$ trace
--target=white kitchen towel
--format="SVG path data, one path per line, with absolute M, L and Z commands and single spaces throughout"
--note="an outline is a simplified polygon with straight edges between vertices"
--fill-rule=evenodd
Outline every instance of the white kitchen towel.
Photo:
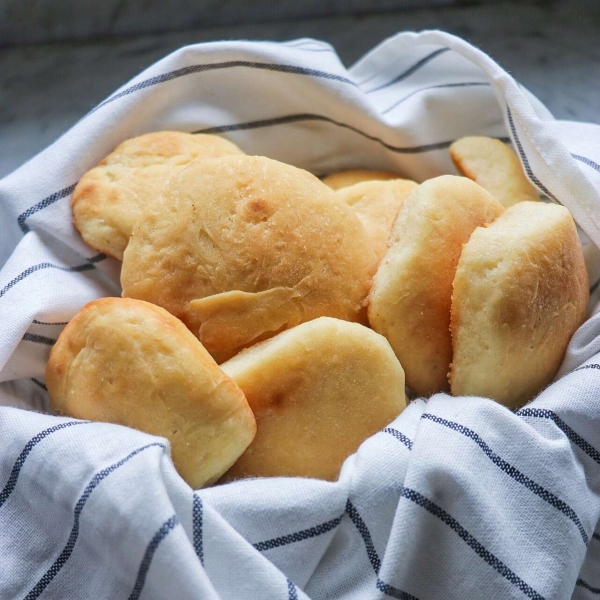
M 57 142 L 0 183 L 0 353 L 0 598 L 289 599 L 313 598 L 488 599 L 522 598 L 543 599 L 592 598 L 600 596 L 600 534 L 595 533 L 600 511 L 600 314 L 596 314 L 575 334 L 557 381 L 528 406 L 515 413 L 487 399 L 440 396 L 411 403 L 398 419 L 363 444 L 346 462 L 336 483 L 296 478 L 258 479 L 194 491 L 174 472 L 166 440 L 114 425 L 77 421 L 49 414 L 43 371 L 49 350 L 65 324 L 88 300 L 120 293 L 118 263 L 89 249 L 72 227 L 69 202 L 76 181 L 126 137 L 163 129 L 224 134 L 249 154 L 262 154 L 322 174 L 351 166 L 394 170 L 419 180 L 454 171 L 447 150 L 451 142 L 464 135 L 493 135 L 511 143 L 541 195 L 567 206 L 583 231 L 592 288 L 598 286 L 600 231 L 600 126 L 555 121 L 545 107 L 480 50 L 447 33 L 429 31 L 400 34 L 384 42 L 348 71 L 328 44 L 307 38 L 288 43 L 230 41 L 185 47 L 152 66 L 93 109 Z

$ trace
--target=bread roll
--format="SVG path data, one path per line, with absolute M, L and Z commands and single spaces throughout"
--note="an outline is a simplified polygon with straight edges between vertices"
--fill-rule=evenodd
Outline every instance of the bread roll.
M 375 276 L 369 300 L 368 315 L 371 326 L 387 338 L 404 368 L 408 386 L 419 395 L 426 396 L 449 388 L 447 376 L 452 356 L 452 344 L 449 330 L 452 283 L 462 247 L 476 227 L 493 220 L 503 212 L 503 207 L 480 186 L 466 178 L 447 175 L 428 180 L 413 190 L 404 203 L 395 222 L 390 242 L 390 247 Z
M 352 207 L 364 226 L 370 239 L 378 261 L 381 261 L 387 250 L 389 237 L 395 220 L 402 204 L 410 192 L 417 186 L 416 182 L 403 179 L 395 179 L 387 181 L 371 181 L 359 183 L 339 190 L 338 194 L 346 203 Z
M 404 372 L 385 339 L 364 326 L 331 318 L 320 318 L 298 326 L 244 351 L 222 365 L 222 369 L 242 388 L 257 419 L 257 434 L 255 440 L 225 476 L 225 481 L 243 477 L 270 476 L 297 476 L 318 478 L 333 481 L 337 478 L 343 462 L 366 439 L 390 423 L 405 408 Z
M 157 198 L 165 188 L 173 174 L 196 159 L 243 153 L 239 148 L 225 139 L 214 135 L 196 134 L 167 131 L 160 131 L 143 135 L 123 142 L 96 167 L 84 174 L 73 192 L 72 205 L 74 224 L 86 242 L 95 249 L 121 260 L 133 228 L 143 209 Z
M 195 162 L 179 174 L 160 202 L 138 222 L 124 256 L 121 278 L 124 296 L 137 298 L 160 305 L 179 318 L 196 334 L 207 349 L 218 354 L 236 350 L 260 338 L 323 315 L 356 321 L 364 304 L 376 266 L 376 259 L 364 228 L 349 206 L 331 190 L 308 172 L 264 157 L 233 156 Z
M 454 142 L 450 147 L 450 154 L 455 165 L 460 172 L 480 185 L 493 195 L 503 206 L 508 207 L 520 201 L 535 201 L 539 200 L 535 187 L 530 183 L 522 169 L 519 159 L 508 146 L 498 139 L 486 137 L 465 137 Z
M 323 178 L 323 182 L 333 190 L 338 190 L 345 187 L 352 186 L 358 183 L 377 180 L 391 180 L 399 178 L 397 174 L 393 172 L 373 170 L 354 169 L 352 170 L 347 170 L 331 174 Z
M 589 296 L 589 283 L 582 250 L 573 220 L 565 207 L 534 202 L 522 202 L 513 206 L 487 228 L 476 228 L 462 252 L 454 281 L 451 326 L 454 354 L 450 375 L 452 394 L 490 397 L 512 408 L 516 408 L 530 399 L 552 380 L 560 365 L 570 338 L 585 317 Z
M 165 437 L 170 441 L 172 458 L 176 468 L 185 481 L 194 488 L 199 488 L 215 481 L 229 468 L 252 441 L 256 430 L 255 420 L 241 389 L 222 372 L 204 348 L 182 323 L 162 308 L 137 300 L 113 298 L 105 298 L 88 303 L 68 324 L 52 349 L 46 371 L 46 381 L 52 407 L 59 412 L 76 418 L 110 422 L 135 428 L 151 434 Z

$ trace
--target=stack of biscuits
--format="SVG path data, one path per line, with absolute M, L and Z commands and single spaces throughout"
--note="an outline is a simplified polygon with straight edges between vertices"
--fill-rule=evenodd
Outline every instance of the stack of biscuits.
M 103 298 L 87 304 L 68 324 L 50 353 L 46 381 L 54 410 L 74 417 L 116 423 L 168 438 L 177 472 L 194 488 L 245 477 L 298 476 L 336 480 L 344 461 L 363 441 L 393 421 L 407 405 L 406 392 L 425 397 L 438 392 L 488 397 L 514 409 L 532 398 L 554 378 L 571 336 L 585 318 L 589 289 L 583 253 L 572 218 L 564 207 L 540 202 L 513 152 L 503 142 L 488 138 L 464 138 L 451 145 L 450 154 L 461 176 L 447 175 L 417 183 L 390 172 L 357 170 L 335 173 L 321 180 L 301 169 L 261 156 L 250 156 L 221 136 L 156 131 L 124 142 L 78 182 L 72 202 L 74 224 L 88 245 L 121 261 L 122 298 Z

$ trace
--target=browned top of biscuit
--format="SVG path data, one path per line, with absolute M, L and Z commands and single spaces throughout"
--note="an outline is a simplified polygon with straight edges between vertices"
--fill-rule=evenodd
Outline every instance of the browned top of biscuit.
M 76 418 L 121 424 L 169 439 L 174 463 L 182 477 L 193 487 L 200 487 L 217 479 L 237 459 L 254 437 L 255 422 L 244 395 L 237 385 L 222 372 L 204 348 L 182 323 L 162 308 L 138 300 L 115 298 L 102 298 L 88 304 L 77 313 L 63 331 L 51 352 L 46 371 L 46 381 L 53 409 Z
M 454 353 L 450 376 L 452 391 L 455 395 L 479 395 L 493 398 L 514 409 L 531 398 L 551 381 L 560 365 L 570 338 L 585 317 L 589 296 L 589 283 L 582 250 L 573 220 L 565 207 L 537 202 L 521 202 L 511 207 L 491 225 L 475 230 L 462 252 L 454 280 L 451 327 Z
M 73 219 L 75 226 L 89 245 L 102 252 L 121 260 L 134 225 L 144 208 L 156 200 L 168 184 L 171 177 L 179 170 L 197 159 L 242 153 L 238 147 L 225 139 L 214 135 L 195 134 L 167 131 L 146 134 L 123 142 L 94 168 L 84 174 L 74 191 L 72 201 Z
M 161 201 L 138 222 L 124 257 L 121 279 L 124 296 L 139 298 L 161 305 L 184 321 L 210 351 L 225 352 L 245 345 L 260 337 L 323 315 L 355 321 L 368 292 L 376 261 L 364 228 L 349 206 L 318 179 L 305 171 L 264 157 L 232 156 L 192 163 L 177 176 Z

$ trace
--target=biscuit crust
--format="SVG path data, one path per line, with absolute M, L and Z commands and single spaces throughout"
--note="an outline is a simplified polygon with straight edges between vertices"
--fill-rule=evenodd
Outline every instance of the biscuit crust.
M 358 321 L 376 266 L 376 259 L 364 227 L 348 205 L 315 177 L 303 170 L 263 157 L 232 156 L 195 162 L 179 174 L 160 202 L 138 222 L 124 256 L 121 278 L 123 296 L 141 299 L 160 305 L 182 320 L 211 352 L 226 353 L 247 345 L 260 338 L 323 315 Z
M 290 476 L 313 477 L 332 481 L 336 480 L 343 462 L 366 439 L 390 423 L 406 406 L 403 370 L 385 338 L 359 324 L 323 317 L 298 326 L 244 351 L 222 365 L 223 370 L 242 388 L 257 418 L 257 434 L 255 440 L 225 476 L 225 481 L 245 477 L 270 476 Z
M 240 388 L 221 371 L 209 354 L 182 323 L 162 308 L 138 300 L 114 298 L 104 298 L 89 303 L 77 313 L 63 331 L 51 352 L 46 371 L 46 380 L 52 406 L 56 411 L 76 418 L 120 424 L 166 438 L 170 441 L 172 458 L 177 470 L 191 487 L 199 488 L 215 481 L 233 464 L 254 438 L 256 426 L 254 417 Z
M 418 184 L 414 181 L 402 179 L 395 179 L 387 181 L 372 181 L 364 182 L 340 189 L 337 193 L 348 205 L 352 207 L 364 226 L 370 239 L 379 263 L 387 251 L 389 239 L 393 224 L 404 201 L 410 193 Z
M 589 282 L 582 249 L 573 220 L 566 207 L 535 202 L 522 202 L 510 208 L 489 227 L 476 229 L 462 252 L 454 278 L 451 327 L 454 355 L 449 377 L 453 394 L 490 397 L 512 408 L 518 408 L 551 382 L 561 363 L 569 340 L 586 315 L 589 296 Z
M 346 170 L 331 174 L 323 178 L 323 182 L 333 190 L 337 190 L 363 182 L 376 180 L 381 181 L 391 180 L 400 178 L 398 174 L 392 172 L 379 170 L 353 169 L 351 170 Z
M 520 201 L 538 201 L 539 197 L 534 186 L 528 180 L 517 156 L 507 145 L 498 139 L 480 136 L 464 137 L 450 145 L 450 155 L 459 172 L 476 182 L 493 195 L 503 206 L 508 207 Z
M 92 247 L 121 261 L 135 223 L 146 206 L 154 202 L 168 185 L 173 175 L 196 159 L 242 154 L 239 148 L 225 139 L 214 135 L 162 131 L 147 134 L 124 141 L 96 167 L 85 173 L 74 190 L 72 200 L 73 222 L 85 241 Z
M 418 394 L 424 396 L 449 389 L 447 376 L 452 357 L 452 343 L 449 329 L 452 283 L 463 245 L 476 227 L 493 220 L 505 210 L 492 196 L 477 184 L 465 178 L 446 175 L 428 180 L 413 190 L 404 203 L 395 222 L 388 250 L 374 278 L 369 300 L 368 313 L 370 326 L 387 338 L 404 368 L 408 387 Z

